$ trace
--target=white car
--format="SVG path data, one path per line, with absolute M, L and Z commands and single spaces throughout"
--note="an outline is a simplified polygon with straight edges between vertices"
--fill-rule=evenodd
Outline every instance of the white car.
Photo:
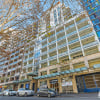
M 9 89 L 3 91 L 3 96 L 11 96 L 16 95 L 16 91 Z
M 21 88 L 19 89 L 18 90 L 16 96 L 33 96 L 34 95 L 34 91 L 29 89 Z
M 98 98 L 100 98 L 100 90 L 98 93 Z

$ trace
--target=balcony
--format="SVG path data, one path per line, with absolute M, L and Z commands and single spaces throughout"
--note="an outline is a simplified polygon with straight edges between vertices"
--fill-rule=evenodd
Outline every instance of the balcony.
M 71 44 L 74 43 L 79 42 L 79 41 L 78 37 L 77 39 L 71 41 L 67 44 Z
M 64 52 L 58 55 L 58 57 L 62 57 L 66 55 L 68 55 L 68 51 Z
M 47 53 L 47 51 L 43 52 L 42 51 L 41 56 L 48 54 Z
M 49 53 L 50 53 L 56 50 L 56 47 L 52 49 L 49 49 Z
M 53 44 L 57 41 L 55 40 L 51 42 L 50 41 L 49 45 Z
M 91 28 L 91 25 L 87 25 L 79 29 L 79 32 L 84 30 L 88 28 Z
M 58 45 L 58 49 L 62 48 L 68 45 L 65 43 L 63 44 L 59 46 Z
M 47 47 L 47 44 L 46 44 L 41 47 L 43 48 Z
M 80 51 L 81 51 L 81 47 L 77 47 L 77 48 L 70 50 L 70 53 L 74 53 Z
M 53 55 L 55 56 L 49 57 L 49 60 L 53 60 L 57 58 L 57 55 Z
M 46 38 L 42 40 L 41 39 L 41 43 L 46 41 L 48 39 Z
M 70 28 L 75 27 L 75 24 L 73 24 L 65 28 L 67 30 Z
M 71 36 L 78 33 L 76 32 L 78 31 L 74 31 L 72 32 L 68 34 L 67 33 L 67 37 Z
M 62 40 L 66 38 L 66 36 L 64 36 L 57 39 L 57 41 L 58 41 Z
M 98 41 L 94 41 L 96 42 L 92 42 L 83 46 L 84 49 L 91 48 L 89 47 L 97 46 L 99 44 Z
M 85 18 L 81 20 L 75 23 L 79 24 L 85 21 L 88 21 L 88 18 Z
M 94 36 L 94 33 L 92 32 L 88 34 L 81 37 L 80 36 L 81 41 L 83 39 L 85 39 L 89 37 Z
M 64 29 L 57 32 L 56 31 L 56 35 L 57 35 L 64 32 L 64 30 Z
M 39 62 L 42 63 L 47 62 L 47 58 L 42 60 Z

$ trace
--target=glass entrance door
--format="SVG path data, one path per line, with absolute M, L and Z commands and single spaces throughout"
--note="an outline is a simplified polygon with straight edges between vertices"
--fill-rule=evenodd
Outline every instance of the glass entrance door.
M 50 80 L 50 88 L 54 89 L 56 92 L 57 93 L 59 93 L 59 87 L 58 80 L 56 79 L 52 80 Z

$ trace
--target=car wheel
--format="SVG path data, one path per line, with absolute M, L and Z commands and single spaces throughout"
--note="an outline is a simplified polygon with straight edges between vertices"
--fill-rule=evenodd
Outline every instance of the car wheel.
M 24 96 L 27 97 L 27 93 L 26 92 Z
M 48 98 L 52 97 L 51 96 L 51 94 L 48 94 Z
M 8 96 L 10 96 L 10 93 L 8 93 Z
M 38 97 L 41 95 L 37 94 Z
M 16 96 L 19 96 L 19 93 L 17 93 Z

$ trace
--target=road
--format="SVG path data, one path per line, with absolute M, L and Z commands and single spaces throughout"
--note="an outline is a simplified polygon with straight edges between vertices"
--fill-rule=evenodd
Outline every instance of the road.
M 11 97 L 7 96 L 0 96 L 0 100 L 100 100 L 100 98 L 92 96 L 91 97 L 87 96 L 80 96 L 82 97 L 77 96 L 73 97 L 75 96 L 68 96 L 64 97 L 60 96 L 56 97 L 52 98 L 54 97 L 50 98 L 44 97 L 35 97 L 37 96 L 29 97 L 22 97 L 10 96 Z

